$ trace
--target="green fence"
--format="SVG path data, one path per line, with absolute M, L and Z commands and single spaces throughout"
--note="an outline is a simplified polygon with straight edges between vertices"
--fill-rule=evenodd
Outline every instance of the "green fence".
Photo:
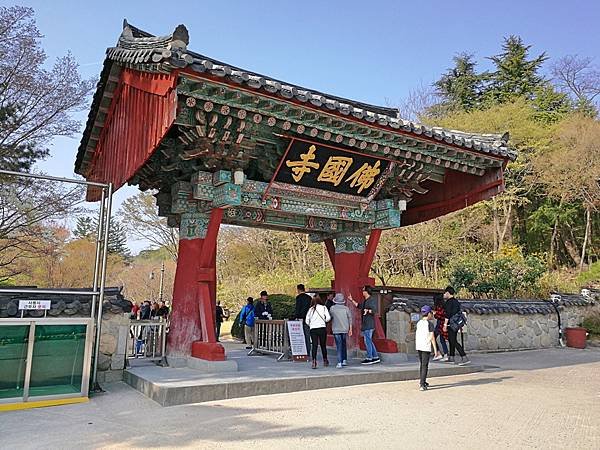
M 87 396 L 89 387 L 89 379 L 91 359 L 92 327 L 92 319 L 0 319 L 0 402 L 29 401 L 51 398 L 65 398 L 79 396 Z

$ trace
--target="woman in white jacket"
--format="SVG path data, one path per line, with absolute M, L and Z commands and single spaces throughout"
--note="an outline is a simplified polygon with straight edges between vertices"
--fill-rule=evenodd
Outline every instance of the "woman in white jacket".
M 320 343 L 324 366 L 328 366 L 329 364 L 327 356 L 326 341 L 327 335 L 326 324 L 330 321 L 331 317 L 328 311 L 319 295 L 315 295 L 312 299 L 311 304 L 306 316 L 305 322 L 309 326 L 310 330 L 312 357 L 312 368 L 317 369 L 317 347 Z

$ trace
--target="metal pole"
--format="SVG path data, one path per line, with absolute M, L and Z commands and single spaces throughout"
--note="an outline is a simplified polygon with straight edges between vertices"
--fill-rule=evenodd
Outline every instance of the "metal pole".
M 163 293 L 164 281 L 165 267 L 164 260 L 161 265 L 161 272 L 159 284 L 159 301 L 163 301 Z
M 32 178 L 53 181 L 63 182 L 91 186 L 95 186 L 105 188 L 109 185 L 103 183 L 93 182 L 82 180 L 73 179 L 57 177 L 49 176 L 45 175 L 28 173 L 24 173 L 13 171 L 4 170 L 0 169 L 0 174 L 23 177 L 28 178 Z
M 102 227 L 104 220 L 104 213 L 105 199 L 106 193 L 104 189 L 102 189 L 100 209 L 99 216 L 96 239 L 96 249 L 94 270 L 93 287 L 93 291 L 97 293 L 98 287 L 99 271 L 100 267 L 101 245 L 101 238 L 103 230 Z M 95 311 L 97 299 L 95 295 L 92 297 L 91 312 L 91 316 L 92 320 L 95 316 Z
M 113 184 L 109 183 L 108 189 L 106 213 L 104 228 L 104 239 L 102 253 L 102 258 L 100 284 L 99 304 L 97 318 L 95 342 L 94 355 L 94 362 L 92 382 L 92 390 L 97 391 L 101 391 L 101 389 L 97 382 L 97 370 L 99 354 L 99 349 L 101 332 L 103 305 L 104 295 L 106 280 L 106 271 L 108 251 L 108 245 L 112 207 Z

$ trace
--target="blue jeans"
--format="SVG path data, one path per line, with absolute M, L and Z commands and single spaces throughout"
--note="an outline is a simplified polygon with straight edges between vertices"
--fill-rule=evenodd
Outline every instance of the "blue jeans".
M 448 355 L 448 350 L 447 346 L 446 341 L 440 332 L 436 329 L 434 333 L 436 340 L 439 336 L 440 345 L 441 343 L 442 354 L 447 355 Z
M 334 336 L 336 346 L 338 363 L 343 363 L 341 362 L 347 361 L 347 346 L 346 342 L 347 338 L 347 333 L 340 333 L 332 335 Z
M 374 332 L 374 328 L 361 331 L 361 335 L 365 338 L 364 339 L 367 355 L 367 359 L 374 359 L 379 357 L 374 344 L 372 338 Z

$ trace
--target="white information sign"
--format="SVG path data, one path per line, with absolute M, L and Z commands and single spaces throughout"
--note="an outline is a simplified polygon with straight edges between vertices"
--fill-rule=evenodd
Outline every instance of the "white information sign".
M 302 321 L 292 321 L 287 321 L 288 332 L 292 355 L 295 356 L 307 356 L 307 351 L 305 338 L 304 334 Z
M 51 300 L 19 300 L 19 310 L 49 310 L 51 307 Z

